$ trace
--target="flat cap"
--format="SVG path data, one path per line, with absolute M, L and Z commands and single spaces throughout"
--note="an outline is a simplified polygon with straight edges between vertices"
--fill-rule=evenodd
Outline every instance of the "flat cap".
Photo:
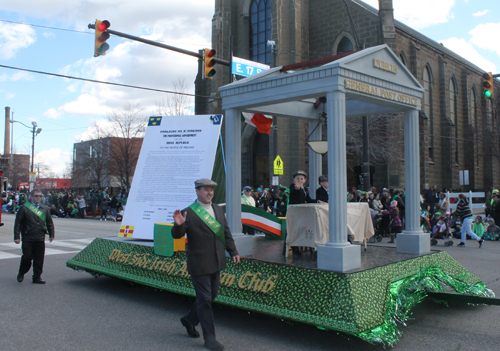
M 328 177 L 325 175 L 321 175 L 319 178 L 319 183 L 323 182 L 328 181 Z
M 305 171 L 299 170 L 294 174 L 293 173 L 293 178 L 294 178 L 298 175 L 303 175 L 306 179 L 307 177 L 307 173 Z
M 217 187 L 217 183 L 211 180 L 206 178 L 202 178 L 195 181 L 195 188 L 204 187 L 202 186 L 211 187 Z

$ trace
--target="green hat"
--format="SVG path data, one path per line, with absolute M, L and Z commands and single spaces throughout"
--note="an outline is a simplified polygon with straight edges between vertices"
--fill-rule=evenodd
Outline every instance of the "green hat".
M 441 213 L 439 212 L 435 212 L 435 215 L 441 215 Z

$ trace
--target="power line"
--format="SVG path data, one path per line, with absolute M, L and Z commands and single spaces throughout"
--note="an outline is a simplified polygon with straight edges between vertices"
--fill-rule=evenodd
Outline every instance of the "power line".
M 35 27 L 44 28 L 63 31 L 73 32 L 93 35 L 96 34 L 92 31 L 84 31 L 74 30 L 62 28 L 47 26 L 33 24 L 13 21 L 0 19 L 0 22 L 4 22 L 9 23 L 18 24 Z M 174 44 L 186 45 L 190 45 L 199 47 L 200 46 L 208 45 L 210 44 L 204 43 L 205 44 L 193 43 L 172 42 L 164 41 L 158 41 L 158 42 Z
M 48 72 L 31 70 L 22 68 L 3 65 L 0 65 L 0 67 L 34 73 L 46 75 L 59 77 L 63 78 L 72 79 L 90 82 L 110 85 L 130 88 L 151 91 L 167 93 L 172 94 L 182 95 L 192 97 L 198 97 L 218 100 L 218 97 L 199 95 L 170 91 L 159 89 L 150 88 L 131 85 L 115 83 L 83 78 L 77 77 L 58 74 Z
M 9 23 L 26 25 L 28 26 L 44 28 L 57 30 L 64 31 L 81 33 L 88 34 L 94 34 L 93 32 L 87 31 L 82 31 L 67 29 L 54 27 L 39 25 L 32 24 L 20 22 L 11 21 L 7 20 L 0 19 L 1 22 L 5 22 Z

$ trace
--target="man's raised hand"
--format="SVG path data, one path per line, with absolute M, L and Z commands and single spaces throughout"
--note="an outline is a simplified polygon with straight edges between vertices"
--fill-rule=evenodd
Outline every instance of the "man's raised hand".
M 187 213 L 186 211 L 183 215 L 179 209 L 178 209 L 174 211 L 174 216 L 173 214 L 174 221 L 176 225 L 182 225 L 186 220 Z

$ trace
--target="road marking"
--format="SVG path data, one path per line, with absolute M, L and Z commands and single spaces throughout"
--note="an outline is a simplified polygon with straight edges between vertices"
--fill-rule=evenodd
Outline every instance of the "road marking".
M 94 240 L 96 238 L 88 238 L 86 239 L 73 239 L 58 241 L 56 240 L 51 243 L 46 241 L 45 255 L 73 254 L 78 253 Z M 22 254 L 21 248 L 21 244 L 16 244 L 12 242 L 7 243 L 0 243 L 0 260 L 5 259 L 16 258 L 20 258 Z M 68 251 L 64 250 L 65 247 Z
M 45 255 L 54 255 L 63 254 L 76 253 L 80 252 L 80 250 L 76 251 L 67 251 L 55 249 L 50 248 L 46 248 L 45 251 Z
M 68 247 L 81 250 L 85 248 L 86 246 L 85 244 L 85 246 L 74 244 L 68 242 L 62 241 L 56 241 L 56 240 L 51 243 L 46 243 L 46 249 L 48 245 L 49 246 L 53 246 Z
M 5 259 L 14 258 L 18 258 L 22 256 L 18 254 L 8 253 L 10 252 L 4 252 L 0 251 L 0 260 Z

